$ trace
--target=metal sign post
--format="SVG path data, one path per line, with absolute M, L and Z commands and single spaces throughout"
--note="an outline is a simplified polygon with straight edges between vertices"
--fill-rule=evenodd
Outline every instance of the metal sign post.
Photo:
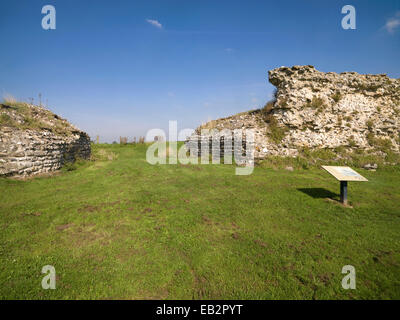
M 340 201 L 345 205 L 347 205 L 347 181 L 340 181 Z
M 322 168 L 329 172 L 332 175 L 338 180 L 340 181 L 340 200 L 343 205 L 347 205 L 347 191 L 348 181 L 368 181 L 368 180 L 349 167 L 331 166 L 322 166 Z

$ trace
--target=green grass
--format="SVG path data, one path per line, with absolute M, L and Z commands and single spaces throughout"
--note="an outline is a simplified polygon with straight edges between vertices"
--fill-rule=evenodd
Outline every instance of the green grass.
M 364 183 L 349 183 L 349 198 L 352 209 L 337 204 L 339 183 L 320 168 L 280 170 L 259 166 L 248 176 L 236 176 L 232 165 L 149 165 L 145 159 L 146 145 L 94 145 L 96 161 L 81 163 L 75 170 L 62 172 L 51 177 L 36 178 L 25 181 L 0 179 L 0 298 L 5 299 L 212 299 L 341 299 L 400 298 L 400 166 L 380 168 L 375 172 L 357 170 L 370 180 Z M 43 290 L 41 286 L 43 265 L 54 265 L 57 273 L 57 290 Z M 343 265 L 353 265 L 356 269 L 357 290 L 344 290 L 341 286 Z
M 310 108 L 315 109 L 322 111 L 325 108 L 324 101 L 322 98 L 315 96 L 314 96 L 311 101 L 306 103 L 305 106 L 306 108 Z
M 335 92 L 334 94 L 332 94 L 331 98 L 336 102 L 334 103 L 338 103 L 342 98 L 342 96 L 340 92 L 339 91 Z
M 376 164 L 380 167 L 384 167 L 390 164 L 400 165 L 400 154 L 389 150 L 375 148 L 375 153 L 361 148 L 350 149 L 343 146 L 341 146 L 334 149 L 323 148 L 319 149 L 312 149 L 305 147 L 298 149 L 298 156 L 294 157 L 270 156 L 260 161 L 259 160 L 259 165 L 266 168 L 283 169 L 288 166 L 298 169 L 308 169 L 311 167 L 319 167 L 323 165 L 350 166 L 356 168 L 362 168 L 368 164 Z M 376 154 L 378 150 L 387 152 L 383 155 Z M 355 146 L 354 140 L 348 139 L 351 145 Z
M 269 114 L 267 118 L 268 126 L 267 136 L 275 143 L 277 144 L 281 143 L 283 139 L 288 131 L 288 128 L 284 126 L 279 126 L 277 120 L 273 114 Z
M 359 83 L 355 85 L 355 89 L 359 91 L 357 92 L 367 91 L 374 92 L 381 87 L 380 85 L 370 84 Z

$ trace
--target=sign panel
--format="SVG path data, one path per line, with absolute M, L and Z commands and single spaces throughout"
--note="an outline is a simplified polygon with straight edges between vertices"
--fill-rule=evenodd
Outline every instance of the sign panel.
M 368 181 L 368 180 L 349 167 L 337 166 L 322 166 L 322 168 L 329 172 L 332 175 L 338 180 L 341 181 Z

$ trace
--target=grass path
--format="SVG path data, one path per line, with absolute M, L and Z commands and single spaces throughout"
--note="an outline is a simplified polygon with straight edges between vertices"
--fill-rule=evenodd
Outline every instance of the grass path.
M 117 153 L 118 159 L 111 161 L 98 161 L 83 165 L 76 170 L 45 178 L 37 178 L 26 181 L 0 179 L 0 298 L 48 299 L 309 299 L 400 298 L 400 167 L 394 167 L 371 172 L 357 170 L 371 181 L 365 183 L 349 183 L 349 198 L 354 208 L 346 208 L 325 198 L 331 194 L 338 199 L 338 183 L 324 171 L 317 168 L 291 171 L 256 168 L 250 176 L 234 176 L 234 167 L 229 165 L 171 165 L 151 166 L 145 160 L 145 146 L 96 145 L 95 147 Z M 41 268 L 45 265 L 54 265 L 57 273 L 57 290 L 43 290 Z M 352 265 L 356 268 L 357 290 L 344 290 L 341 286 L 343 265 Z

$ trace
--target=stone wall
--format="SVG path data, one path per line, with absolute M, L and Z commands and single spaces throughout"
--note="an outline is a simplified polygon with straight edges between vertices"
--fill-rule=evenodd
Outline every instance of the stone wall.
M 88 135 L 78 129 L 59 117 L 42 108 L 30 106 L 30 115 L 33 109 L 36 115 L 35 121 L 42 124 L 41 128 L 30 129 L 29 127 L 23 127 L 23 118 L 27 117 L 25 113 L 22 116 L 11 107 L 5 107 L 1 108 L 2 114 L 13 115 L 12 120 L 7 123 L 2 123 L 0 127 L 0 176 L 25 176 L 50 172 L 59 169 L 67 162 L 72 162 L 78 158 L 89 159 L 91 152 L 90 139 Z M 57 126 L 58 130 L 51 130 L 52 126 Z M 47 126 L 43 124 L 48 122 Z M 45 119 L 42 114 L 46 115 Z
M 377 141 L 383 142 L 394 152 L 400 152 L 400 79 L 391 79 L 384 75 L 363 75 L 353 72 L 346 72 L 339 74 L 331 72 L 326 73 L 318 71 L 312 66 L 295 66 L 291 68 L 283 67 L 269 71 L 269 81 L 276 86 L 275 99 L 266 108 L 242 113 L 229 117 L 208 122 L 196 129 L 196 134 L 201 134 L 201 129 L 253 129 L 255 134 L 255 157 L 262 159 L 270 155 L 297 156 L 299 148 L 335 148 L 343 146 L 349 149 L 362 149 L 373 152 Z
M 214 159 L 225 159 L 225 155 L 228 161 L 234 156 L 237 164 L 248 164 L 250 160 L 245 158 L 247 155 L 252 161 L 254 153 L 254 142 L 248 140 L 245 134 L 240 135 L 236 135 L 231 132 L 210 132 L 206 134 L 199 135 L 195 134 L 189 137 L 189 139 L 185 142 L 185 146 L 192 156 L 202 157 L 201 156 L 208 158 L 209 154 Z

